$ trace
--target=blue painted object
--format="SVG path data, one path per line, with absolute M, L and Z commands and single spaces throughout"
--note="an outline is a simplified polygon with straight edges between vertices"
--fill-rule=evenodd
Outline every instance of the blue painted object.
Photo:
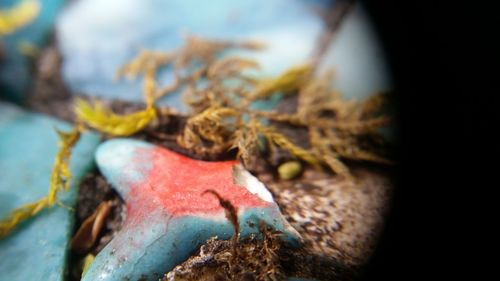
M 293 245 L 299 242 L 299 235 L 286 221 L 281 214 L 269 191 L 253 176 L 234 161 L 216 162 L 207 162 L 192 159 L 162 148 L 140 141 L 125 139 L 115 139 L 104 143 L 97 149 L 96 160 L 99 168 L 103 174 L 125 200 L 127 207 L 127 218 L 122 228 L 115 237 L 96 257 L 83 279 L 85 281 L 100 281 L 143 280 L 157 280 L 174 267 L 188 258 L 209 238 L 215 236 L 221 239 L 229 239 L 234 233 L 233 227 L 225 217 L 225 211 L 213 195 L 203 193 L 208 189 L 215 190 L 238 209 L 241 237 L 247 236 L 251 233 L 259 233 L 259 222 L 262 221 L 276 230 L 284 232 L 284 239 Z
M 39 0 L 41 5 L 38 16 L 35 20 L 11 34 L 8 34 L 3 37 L 0 36 L 0 44 L 3 45 L 4 57 L 0 62 L 0 89 L 1 95 L 8 99 L 18 103 L 22 102 L 31 83 L 31 76 L 30 65 L 32 58 L 25 55 L 20 52 L 20 44 L 29 44 L 37 48 L 42 48 L 49 34 L 53 27 L 57 14 L 61 9 L 65 1 L 63 0 Z M 6 9 L 11 8 L 25 0 L 2 0 L 0 3 L 0 9 Z
M 335 76 L 332 82 L 334 87 L 339 90 L 344 97 L 359 99 L 365 98 L 379 91 L 387 91 L 392 90 L 392 82 L 390 78 L 384 52 L 369 20 L 363 8 L 360 4 L 355 4 L 351 11 L 346 16 L 339 30 L 324 56 L 319 67 L 320 72 L 332 68 L 335 72 Z
M 53 163 L 58 147 L 58 138 L 54 128 L 69 130 L 70 126 L 63 122 L 37 114 L 25 112 L 17 107 L 0 101 L 0 218 L 4 217 L 14 208 L 26 203 L 32 202 L 46 196 Z M 55 281 L 64 280 L 68 254 L 69 241 L 73 231 L 73 211 L 57 206 L 42 212 L 38 216 L 23 223 L 10 235 L 0 241 L 0 281 L 48 280 Z M 93 165 L 93 153 L 100 140 L 97 135 L 90 133 L 85 133 L 75 148 L 70 165 L 74 180 L 70 191 L 61 197 L 63 203 L 68 206 L 75 206 L 77 184 Z
M 335 74 L 332 84 L 334 88 L 338 90 L 344 98 L 360 100 L 366 98 L 379 92 L 389 92 L 394 90 L 385 55 L 379 41 L 362 5 L 358 3 L 353 8 L 346 17 L 329 48 L 325 54 L 319 67 L 319 71 L 324 71 L 330 69 L 335 70 Z M 396 136 L 397 128 L 394 126 L 381 128 L 381 133 L 390 141 L 397 141 Z M 396 112 L 395 104 L 388 104 L 385 113 L 390 116 L 394 116 Z
M 114 81 L 114 74 L 119 67 L 137 55 L 141 47 L 156 50 L 175 50 L 183 45 L 182 31 L 208 38 L 238 40 L 259 40 L 267 45 L 267 49 L 262 51 L 240 51 L 232 53 L 255 59 L 261 63 L 262 71 L 258 75 L 269 76 L 277 75 L 292 66 L 306 62 L 311 55 L 324 26 L 315 9 L 326 6 L 331 1 L 281 0 L 246 0 L 234 1 L 230 0 L 210 1 L 182 0 L 165 1 L 159 0 L 110 0 L 106 1 L 94 0 L 82 0 L 72 3 L 62 15 L 57 24 L 57 33 L 63 58 L 62 73 L 66 82 L 74 92 L 108 98 L 142 101 L 141 80 L 133 81 Z M 185 106 L 182 102 L 179 94 L 166 96 L 164 103 L 185 111 Z M 159 79 L 160 85 L 170 84 L 173 78 L 172 73 L 168 70 L 161 73 Z

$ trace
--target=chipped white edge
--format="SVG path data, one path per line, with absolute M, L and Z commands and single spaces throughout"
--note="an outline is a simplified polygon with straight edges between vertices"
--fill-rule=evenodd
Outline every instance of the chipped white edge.
M 259 179 L 254 176 L 249 172 L 242 166 L 242 165 L 238 164 L 233 166 L 233 179 L 234 183 L 238 185 L 243 186 L 250 192 L 256 195 L 263 200 L 267 202 L 276 204 L 271 193 Z M 304 240 L 300 233 L 287 221 L 281 212 L 279 213 L 283 220 L 283 226 L 286 231 L 298 238 L 300 244 L 302 244 Z
M 245 169 L 239 164 L 233 166 L 233 177 L 234 183 L 238 185 L 243 186 L 250 192 L 256 195 L 263 200 L 271 203 L 275 203 L 271 193 L 265 186 L 265 185 L 249 172 Z

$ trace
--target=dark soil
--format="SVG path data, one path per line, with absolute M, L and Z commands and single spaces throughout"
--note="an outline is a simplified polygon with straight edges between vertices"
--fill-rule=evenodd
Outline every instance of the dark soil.
M 126 216 L 126 209 L 123 201 L 101 174 L 96 171 L 88 174 L 79 186 L 77 202 L 75 213 L 75 228 L 74 232 L 76 232 L 83 222 L 94 213 L 100 203 L 104 201 L 110 201 L 112 205 L 110 213 L 106 219 L 105 223 L 95 244 L 88 252 L 96 255 L 101 251 L 114 236 L 115 233 L 121 228 Z M 72 251 L 70 262 L 70 272 L 69 281 L 78 281 L 81 279 L 82 261 L 86 254 L 80 254 Z

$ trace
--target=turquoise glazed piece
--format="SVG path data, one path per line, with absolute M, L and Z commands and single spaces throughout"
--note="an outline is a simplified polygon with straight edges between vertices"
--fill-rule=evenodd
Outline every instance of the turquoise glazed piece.
M 20 52 L 20 45 L 24 44 L 28 44 L 38 48 L 42 48 L 55 22 L 56 16 L 61 9 L 65 1 L 63 0 L 39 0 L 40 8 L 37 17 L 27 25 L 11 33 L 4 36 L 0 35 L 0 44 L 3 51 L 3 58 L 0 59 L 0 91 L 4 97 L 18 103 L 22 102 L 29 88 L 31 81 L 30 64 L 32 58 Z M 26 0 L 2 0 L 0 3 L 0 9 L 10 9 Z
M 71 128 L 68 124 L 37 114 L 26 112 L 15 106 L 0 101 L 0 218 L 4 218 L 12 209 L 46 196 L 53 163 L 58 147 L 58 138 L 54 128 L 66 130 Z M 23 223 L 10 235 L 0 240 L 0 281 L 48 280 L 55 281 L 64 280 L 68 254 L 69 241 L 73 231 L 73 212 L 63 207 L 55 206 L 48 210 L 44 211 L 34 218 Z M 93 165 L 93 153 L 100 140 L 97 135 L 90 133 L 85 133 L 75 148 L 70 165 L 74 180 L 70 191 L 61 197 L 61 202 L 67 206 L 74 206 L 76 195 L 77 184 Z
M 127 207 L 127 218 L 123 227 L 112 240 L 96 257 L 83 279 L 85 281 L 158 280 L 164 274 L 196 252 L 197 249 L 211 237 L 216 236 L 221 239 L 229 239 L 234 233 L 233 227 L 227 219 L 224 210 L 215 196 L 204 191 L 213 190 L 236 207 L 239 219 L 240 233 L 242 237 L 259 232 L 259 222 L 264 222 L 275 230 L 284 232 L 284 239 L 293 245 L 299 242 L 299 235 L 284 219 L 270 193 L 264 185 L 234 161 L 210 162 L 195 160 L 163 148 L 140 141 L 128 139 L 114 139 L 103 143 L 96 152 L 96 162 L 102 173 L 124 199 Z
M 126 80 L 114 81 L 114 74 L 119 67 L 137 55 L 141 48 L 170 51 L 181 47 L 183 43 L 182 33 L 187 32 L 210 39 L 237 40 L 257 40 L 262 42 L 268 47 L 262 51 L 236 51 L 231 53 L 258 60 L 261 65 L 259 75 L 268 76 L 277 75 L 292 66 L 305 63 L 311 56 L 324 28 L 324 24 L 316 12 L 317 8 L 326 6 L 331 1 L 279 0 L 234 0 L 209 1 L 183 0 L 164 1 L 160 0 L 110 0 L 106 1 L 94 0 L 80 0 L 70 4 L 62 14 L 56 28 L 59 46 L 63 56 L 62 74 L 70 89 L 75 92 L 107 98 L 118 98 L 128 100 L 142 101 L 141 80 L 131 81 Z M 161 101 L 182 111 L 186 110 L 179 93 L 167 97 Z M 158 74 L 160 86 L 170 84 L 174 78 L 172 72 L 168 69 Z
M 346 16 L 338 32 L 324 55 L 319 67 L 319 71 L 325 71 L 333 68 L 335 75 L 331 85 L 340 92 L 344 98 L 360 100 L 380 92 L 391 92 L 393 89 L 393 83 L 390 76 L 386 58 L 376 34 L 362 5 L 357 2 Z M 381 133 L 389 140 L 395 142 L 397 134 L 397 128 L 393 126 L 381 128 Z M 396 112 L 396 107 L 393 103 L 389 103 L 385 108 L 387 116 L 395 116 Z
M 381 91 L 387 91 L 392 90 L 392 82 L 390 78 L 384 52 L 362 5 L 357 2 L 345 17 L 339 30 L 322 59 L 318 70 L 323 71 L 328 69 L 332 69 L 336 72 L 333 81 L 334 88 L 339 90 L 342 95 L 346 98 L 362 99 Z

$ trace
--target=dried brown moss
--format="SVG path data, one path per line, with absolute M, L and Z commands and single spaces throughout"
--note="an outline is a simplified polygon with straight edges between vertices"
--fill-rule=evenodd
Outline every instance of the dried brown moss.
M 301 67 L 286 72 L 277 78 L 250 83 L 249 87 L 235 90 L 226 88 L 220 81 L 209 81 L 207 87 L 198 90 L 194 85 L 189 90 L 189 95 L 197 98 L 194 107 L 194 114 L 189 118 L 183 134 L 177 141 L 180 146 L 201 153 L 220 153 L 231 148 L 237 148 L 239 157 L 246 163 L 249 157 L 259 155 L 259 150 L 270 152 L 276 150 L 276 146 L 287 151 L 296 158 L 316 167 L 324 164 L 334 172 L 348 179 L 352 179 L 348 167 L 343 163 L 343 159 L 389 164 L 392 162 L 372 151 L 366 144 L 368 139 L 381 139 L 378 129 L 388 124 L 390 119 L 379 112 L 385 99 L 384 95 L 376 95 L 360 102 L 343 100 L 339 93 L 330 88 L 331 75 L 327 74 L 320 78 L 313 78 L 308 67 Z M 263 111 L 249 109 L 249 105 L 256 101 L 269 98 L 270 95 L 277 92 L 298 96 L 298 105 L 294 113 L 283 113 Z M 268 122 L 286 123 L 298 129 L 303 128 L 307 130 L 309 147 L 304 147 L 303 144 L 295 143 Z M 232 93 L 234 98 L 228 98 Z
M 381 139 L 378 129 L 388 124 L 390 119 L 379 112 L 385 99 L 384 95 L 377 95 L 362 101 L 346 101 L 330 86 L 333 76 L 331 72 L 318 77 L 314 75 L 314 67 L 309 64 L 294 67 L 273 78 L 257 79 L 246 74 L 246 69 L 259 69 L 258 63 L 252 60 L 236 57 L 218 57 L 225 51 L 231 48 L 260 49 L 262 45 L 252 42 L 237 42 L 208 40 L 188 35 L 184 46 L 171 52 L 163 52 L 144 50 L 133 60 L 118 71 L 117 76 L 132 78 L 144 75 L 144 93 L 147 106 L 146 110 L 131 114 L 129 118 L 148 112 L 147 117 L 141 115 L 137 122 L 121 122 L 129 116 L 120 116 L 113 125 L 106 121 L 100 122 L 95 128 L 106 128 L 105 133 L 114 132 L 123 127 L 127 134 L 136 133 L 143 130 L 154 131 L 156 135 L 163 137 L 160 127 L 154 125 L 166 115 L 175 115 L 175 112 L 154 106 L 156 100 L 168 94 L 182 89 L 184 99 L 191 109 L 181 133 L 175 137 L 177 144 L 186 150 L 206 158 L 213 158 L 234 149 L 244 164 L 248 164 L 251 157 L 261 157 L 272 154 L 278 150 L 285 150 L 294 158 L 317 168 L 324 166 L 347 179 L 353 179 L 344 160 L 365 161 L 386 164 L 392 163 L 375 152 L 370 145 L 372 139 Z M 256 102 L 264 101 L 276 94 L 297 97 L 298 102 L 295 111 L 284 113 L 256 110 L 251 106 Z M 285 123 L 298 129 L 306 129 L 308 136 L 308 148 L 302 143 L 296 143 L 290 139 L 271 123 Z M 173 84 L 160 88 L 156 86 L 156 73 L 161 67 L 172 67 L 175 77 Z M 152 130 L 146 128 L 148 124 L 154 126 Z M 109 116 L 114 116 L 111 111 L 107 111 Z M 134 125 L 132 130 L 130 124 Z
M 284 245 L 279 233 L 275 233 L 265 230 L 261 237 L 251 236 L 241 240 L 236 244 L 231 240 L 219 240 L 215 238 L 209 239 L 200 249 L 198 253 L 192 256 L 186 261 L 177 266 L 163 277 L 162 281 L 231 281 L 238 280 L 261 281 L 272 281 L 285 280 L 291 276 L 316 279 L 317 280 L 354 280 L 356 273 L 356 268 L 342 263 L 333 257 L 320 255 L 302 248 L 291 248 Z
M 190 281 L 194 280 L 207 281 L 239 280 L 272 281 L 285 280 L 286 276 L 279 256 L 279 252 L 283 242 L 278 233 L 272 233 L 264 227 L 262 227 L 262 238 L 251 236 L 236 242 L 232 240 L 227 241 L 214 238 L 208 240 L 206 244 L 202 246 L 198 254 L 193 256 L 185 262 L 175 268 L 167 274 L 162 280 L 165 281 Z

